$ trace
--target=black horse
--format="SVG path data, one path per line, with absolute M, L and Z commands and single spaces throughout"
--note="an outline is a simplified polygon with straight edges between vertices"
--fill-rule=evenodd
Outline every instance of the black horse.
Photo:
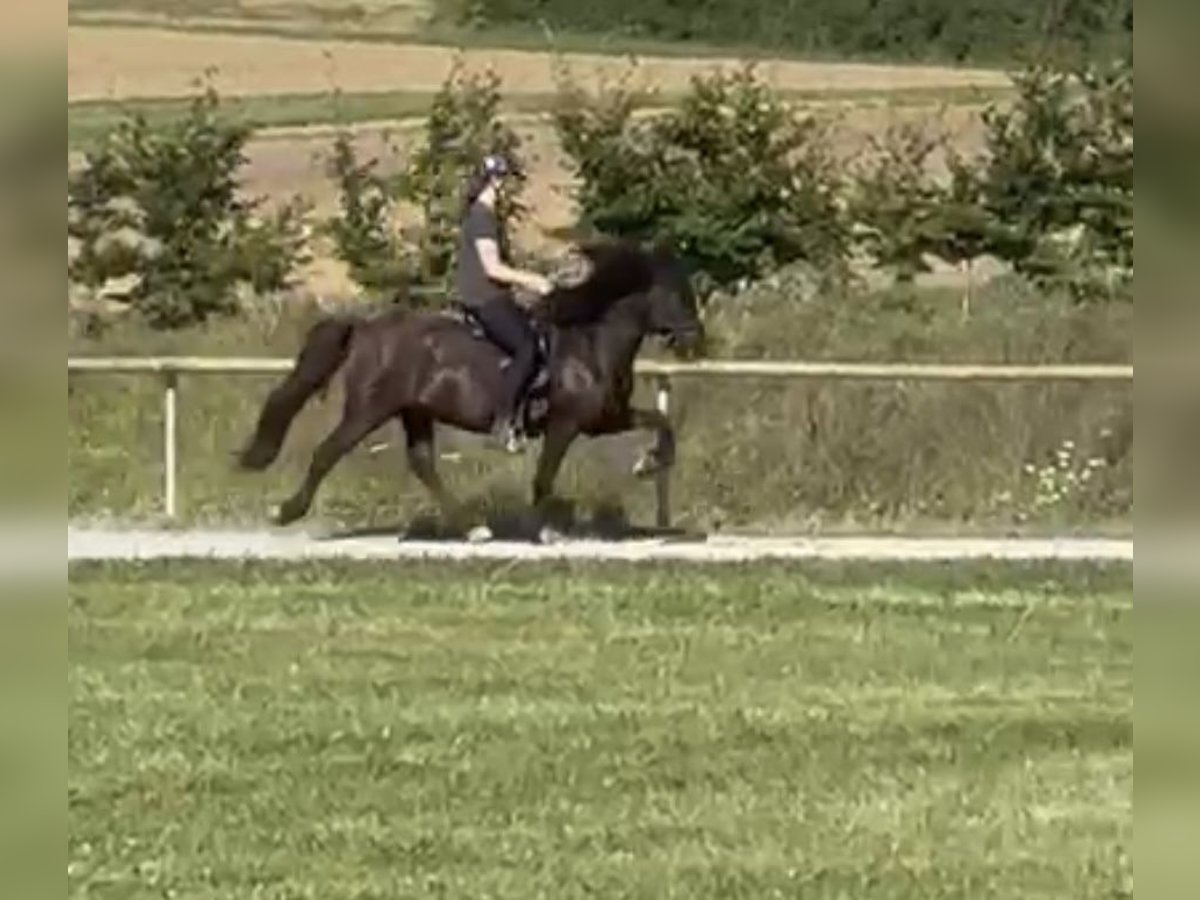
M 242 469 L 263 470 L 275 460 L 293 419 L 312 395 L 325 389 L 337 371 L 344 372 L 345 401 L 342 418 L 315 451 L 303 485 L 278 509 L 277 523 L 288 524 L 306 515 L 321 483 L 336 463 L 367 435 L 396 416 L 405 428 L 409 466 L 452 519 L 458 510 L 435 469 L 433 443 L 435 421 L 480 434 L 489 431 L 498 400 L 499 373 L 507 358 L 462 316 L 394 311 L 371 318 L 328 317 L 312 327 L 289 375 L 268 395 L 253 436 L 238 458 Z M 699 352 L 705 338 L 696 300 L 683 265 L 673 251 L 625 242 L 602 242 L 581 247 L 591 273 L 578 285 L 557 287 L 533 310 L 548 345 L 542 414 L 532 423 L 543 440 L 533 487 L 534 508 L 542 512 L 565 454 L 577 437 L 606 435 L 638 429 L 655 430 L 658 439 L 638 466 L 639 474 L 650 474 L 674 463 L 674 435 L 668 419 L 660 411 L 631 407 L 634 359 L 647 335 L 661 336 L 680 356 Z

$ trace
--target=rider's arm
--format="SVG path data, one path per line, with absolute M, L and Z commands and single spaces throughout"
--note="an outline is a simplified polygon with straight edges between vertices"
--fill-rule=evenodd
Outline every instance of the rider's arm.
M 501 260 L 497 243 L 494 239 L 482 237 L 475 240 L 475 245 L 485 273 L 491 279 L 502 283 L 521 286 L 540 295 L 548 293 L 552 288 L 551 282 L 544 276 L 538 273 L 509 266 Z

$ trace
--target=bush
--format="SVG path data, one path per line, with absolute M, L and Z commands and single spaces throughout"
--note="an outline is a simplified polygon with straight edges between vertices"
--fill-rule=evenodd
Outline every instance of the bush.
M 973 164 L 949 147 L 945 135 L 930 133 L 927 125 L 907 123 L 889 128 L 881 140 L 872 141 L 876 152 L 872 162 L 861 162 L 855 171 L 849 206 L 858 244 L 876 266 L 893 272 L 900 283 L 910 283 L 917 273 L 930 271 L 930 257 L 952 264 L 969 263 L 987 251 L 994 224 L 982 202 L 980 181 Z M 945 152 L 949 178 L 939 179 L 931 172 L 930 158 L 938 151 Z M 970 292 L 969 282 L 962 306 L 966 311 Z
M 1133 270 L 1133 64 L 1120 62 L 1105 68 L 1090 66 L 1071 73 L 1037 66 L 1013 78 L 1019 95 L 1012 107 L 991 106 L 985 113 L 986 151 L 978 164 L 982 202 L 992 222 L 990 245 L 994 253 L 1045 284 L 1067 286 L 1079 297 L 1110 295 L 1131 287 Z
M 583 226 L 603 233 L 645 240 L 668 240 L 719 286 L 758 277 L 783 264 L 803 259 L 833 274 L 840 271 L 847 251 L 849 231 L 837 201 L 838 181 L 824 132 L 814 118 L 798 119 L 749 67 L 738 73 L 694 78 L 679 108 L 651 119 L 635 120 L 632 114 L 637 98 L 620 86 L 605 88 L 593 96 L 564 80 L 554 119 L 561 143 L 580 182 L 578 197 Z
M 1040 0 L 809 0 L 609 0 L 581 4 L 574 0 L 437 0 L 439 17 L 464 27 L 526 26 L 535 22 L 566 33 L 615 34 L 644 39 L 749 46 L 766 50 L 889 58 L 1010 61 L 1026 57 L 1034 50 L 1068 58 L 1109 55 L 1115 47 L 1132 53 L 1132 0 L 1070 0 L 1050 5 Z
M 1128 296 L 1133 283 L 1133 151 L 1132 66 L 1122 62 L 1072 71 L 1036 66 L 1014 76 L 1017 98 L 984 111 L 985 150 L 970 158 L 947 151 L 949 178 L 937 177 L 929 163 L 946 141 L 922 126 L 894 127 L 875 143 L 873 158 L 858 165 L 845 197 L 822 129 L 811 119 L 799 120 L 750 70 L 696 79 L 679 108 L 651 119 L 634 119 L 639 98 L 618 84 L 590 95 L 565 79 L 555 119 L 561 142 L 576 171 L 582 224 L 604 233 L 674 242 L 706 276 L 722 289 L 802 259 L 829 275 L 843 276 L 853 233 L 873 261 L 910 281 L 932 255 L 956 264 L 990 252 L 1049 290 L 1067 289 L 1079 299 Z
M 333 238 L 336 255 L 346 263 L 354 280 L 366 290 L 393 301 L 408 297 L 408 289 L 416 274 L 417 267 L 411 251 L 400 238 L 393 226 L 394 199 L 388 180 L 377 173 L 377 159 L 360 164 L 349 133 L 343 132 L 336 137 L 326 171 L 338 186 L 340 215 L 326 221 L 325 230 Z
M 1087 67 L 1075 73 L 1038 66 L 1014 76 L 1018 96 L 1011 103 L 991 105 L 984 113 L 985 151 L 971 159 L 949 154 L 950 179 L 939 183 L 929 170 L 928 159 L 941 141 L 916 127 L 893 129 L 879 148 L 875 163 L 859 169 L 852 194 L 851 215 L 874 259 L 906 279 L 922 269 L 924 253 L 955 262 L 990 252 L 1049 290 L 1067 289 L 1078 299 L 1127 296 L 1133 284 L 1133 144 L 1132 67 L 1120 62 L 1108 68 Z
M 526 179 L 520 153 L 520 140 L 512 128 L 499 119 L 501 98 L 499 78 L 494 72 L 465 76 L 458 61 L 435 97 L 428 116 L 424 140 L 396 182 L 400 198 L 419 207 L 422 225 L 416 239 L 421 282 L 443 285 L 454 269 L 457 242 L 463 210 L 463 186 L 484 155 L 500 151 L 516 164 L 516 175 L 496 205 L 499 220 L 512 224 L 527 212 L 520 198 Z
M 878 266 L 893 270 L 900 281 L 911 281 L 917 273 L 928 270 L 926 256 L 943 250 L 945 227 L 941 217 L 950 192 L 930 176 L 928 168 L 930 155 L 945 142 L 944 136 L 932 134 L 924 124 L 907 123 L 889 128 L 882 139 L 871 139 L 875 159 L 869 164 L 860 163 L 851 193 L 849 216 L 857 227 L 859 240 Z
M 268 293 L 289 286 L 291 273 L 305 259 L 305 206 L 296 199 L 264 217 L 261 213 L 262 200 L 239 197 L 236 176 L 245 159 L 243 151 L 250 129 L 219 118 L 219 98 L 211 88 L 192 101 L 187 115 L 177 122 L 152 128 L 141 114 L 130 115 L 105 137 L 99 149 L 87 155 L 85 167 L 68 177 L 68 234 L 79 248 L 68 269 L 70 280 L 99 292 L 111 290 L 115 281 L 123 281 L 122 294 L 155 327 L 179 327 L 237 311 L 239 288 Z
M 338 186 L 341 215 L 325 224 L 334 241 L 337 255 L 349 265 L 353 277 L 364 287 L 398 301 L 417 303 L 424 294 L 409 292 L 413 286 L 450 291 L 463 203 L 463 188 L 470 173 L 486 153 L 503 152 L 518 166 L 512 187 L 498 202 L 498 216 L 510 225 L 526 212 L 520 197 L 525 182 L 518 135 L 499 119 L 500 94 L 498 77 L 493 73 L 466 76 L 457 62 L 432 102 L 422 142 L 408 157 L 397 174 L 387 177 L 377 173 L 377 159 L 360 164 L 348 134 L 343 134 L 336 140 L 328 171 Z M 418 221 L 403 233 L 396 231 L 397 210 L 404 204 L 417 209 Z

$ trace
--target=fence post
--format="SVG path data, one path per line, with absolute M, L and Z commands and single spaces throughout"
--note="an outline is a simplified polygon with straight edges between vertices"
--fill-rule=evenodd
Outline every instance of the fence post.
M 173 520 L 177 513 L 177 398 L 179 377 L 177 371 L 169 369 L 164 372 L 163 423 L 164 453 L 164 511 L 167 518 Z
M 669 528 L 671 524 L 670 493 L 670 480 L 674 464 L 672 460 L 672 465 L 660 467 L 655 477 L 656 491 L 656 524 L 658 528 L 663 529 Z M 669 419 L 671 406 L 671 385 L 669 375 L 659 375 L 656 380 L 656 392 L 655 405 L 657 410 Z

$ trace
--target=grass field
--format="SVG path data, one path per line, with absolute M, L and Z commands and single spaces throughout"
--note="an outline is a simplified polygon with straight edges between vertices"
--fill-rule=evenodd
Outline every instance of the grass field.
M 1132 897 L 1132 573 L 1130 567 L 850 566 L 678 568 L 194 565 L 75 567 L 69 589 L 68 895 L 78 897 L 852 897 Z

